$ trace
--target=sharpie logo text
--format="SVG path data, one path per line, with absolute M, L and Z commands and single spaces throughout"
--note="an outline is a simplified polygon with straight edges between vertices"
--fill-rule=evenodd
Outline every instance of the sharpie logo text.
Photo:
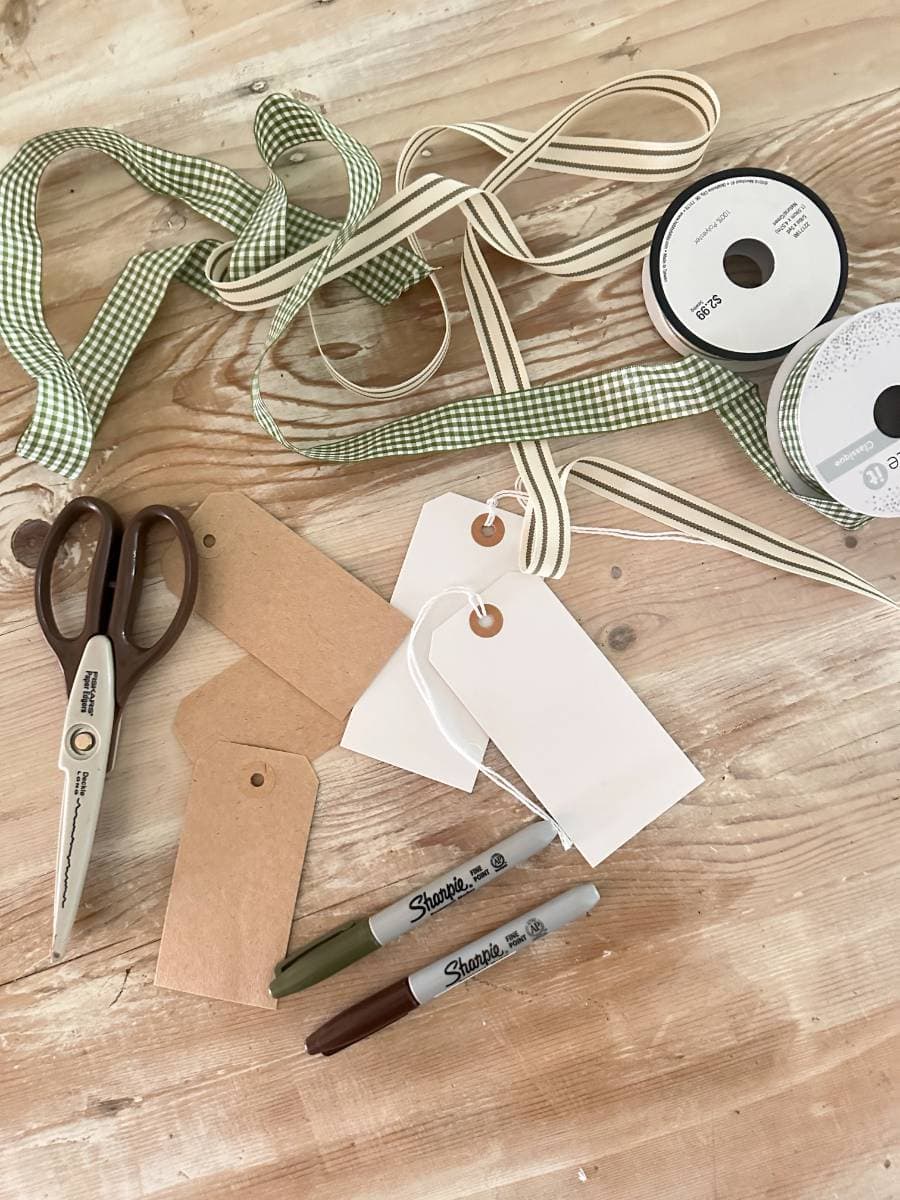
M 414 914 L 412 918 L 413 923 L 455 901 L 460 897 L 474 888 L 458 875 L 451 878 L 432 890 L 419 892 L 410 898 L 408 904 L 410 911 Z
M 486 947 L 477 951 L 468 958 L 457 957 L 447 962 L 444 967 L 444 975 L 449 981 L 447 987 L 462 981 L 471 975 L 489 966 L 496 961 L 505 957 L 505 953 L 501 946 L 494 942 L 490 942 Z

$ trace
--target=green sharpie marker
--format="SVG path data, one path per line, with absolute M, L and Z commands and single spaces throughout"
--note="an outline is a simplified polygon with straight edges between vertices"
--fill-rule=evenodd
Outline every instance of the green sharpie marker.
M 357 919 L 320 937 L 287 956 L 276 965 L 269 992 L 276 999 L 303 990 L 327 978 L 413 929 L 424 920 L 495 879 L 509 868 L 520 864 L 548 846 L 556 836 L 556 830 L 548 820 L 533 823 L 368 918 Z

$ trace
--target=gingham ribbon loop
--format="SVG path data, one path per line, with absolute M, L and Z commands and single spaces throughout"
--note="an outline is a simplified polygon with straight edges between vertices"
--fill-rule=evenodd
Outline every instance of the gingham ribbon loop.
M 108 129 L 82 127 L 44 134 L 28 140 L 0 172 L 0 332 L 13 356 L 37 384 L 34 414 L 18 445 L 19 454 L 65 476 L 76 478 L 85 467 L 95 432 L 122 374 L 174 278 L 214 298 L 219 298 L 205 271 L 206 261 L 219 245 L 214 239 L 137 254 L 129 260 L 78 347 L 67 360 L 46 325 L 41 304 L 42 245 L 36 222 L 36 196 L 44 169 L 57 155 L 79 149 L 102 152 L 119 163 L 136 181 L 150 190 L 179 199 L 237 236 L 239 250 L 236 269 L 257 269 L 279 251 L 282 240 L 289 254 L 308 244 L 335 238 L 342 224 L 279 199 L 279 184 L 263 193 L 229 168 L 215 162 L 149 146 Z M 347 271 L 347 279 L 378 302 L 387 303 L 430 274 L 429 266 L 406 246 L 393 246 Z M 260 107 L 255 129 L 264 158 L 273 154 L 281 139 L 290 143 L 297 135 L 284 128 L 313 112 L 287 97 L 272 97 Z M 351 209 L 377 199 L 377 167 L 366 174 L 355 160 Z M 322 130 L 325 119 L 313 114 L 303 131 Z M 338 141 L 353 141 L 331 125 Z M 276 224 L 263 219 L 275 214 Z

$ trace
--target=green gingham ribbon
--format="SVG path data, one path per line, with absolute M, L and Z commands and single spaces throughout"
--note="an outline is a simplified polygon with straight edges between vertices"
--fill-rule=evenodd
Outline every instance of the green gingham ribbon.
M 570 481 L 738 552 L 884 600 L 888 599 L 840 565 L 627 468 L 590 458 L 556 469 L 546 437 L 608 431 L 715 409 L 757 466 L 786 488 L 766 445 L 758 395 L 752 384 L 697 356 L 663 366 L 641 366 L 532 388 L 499 292 L 489 272 L 481 244 L 548 274 L 590 280 L 644 256 L 659 214 L 643 213 L 561 251 L 538 256 L 528 247 L 497 194 L 529 167 L 603 179 L 675 180 L 698 166 L 720 115 L 717 98 L 707 83 L 683 72 L 648 71 L 630 75 L 576 101 L 533 134 L 482 121 L 452 127 L 494 149 L 502 160 L 477 187 L 433 172 L 409 181 L 416 155 L 445 127 L 426 128 L 409 141 L 398 163 L 395 195 L 379 206 L 380 172 L 368 150 L 318 112 L 287 96 L 267 97 L 257 112 L 253 133 L 270 180 L 262 192 L 219 163 L 153 148 L 107 129 L 76 129 L 41 135 L 25 144 L 0 174 L 0 331 L 18 362 L 38 380 L 35 413 L 19 444 L 19 453 L 73 478 L 84 468 L 94 435 L 118 380 L 173 279 L 178 279 L 240 311 L 274 309 L 263 356 L 286 332 L 323 282 L 345 276 L 367 295 L 384 304 L 427 277 L 436 288 L 444 315 L 444 336 L 430 361 L 414 376 L 385 388 L 366 388 L 345 379 L 323 354 L 327 369 L 340 384 L 368 397 L 393 398 L 415 390 L 438 368 L 450 343 L 450 319 L 445 299 L 418 247 L 416 231 L 450 209 L 460 209 L 467 223 L 462 262 L 464 286 L 493 391 L 321 446 L 298 445 L 284 435 L 264 403 L 258 365 L 251 386 L 254 413 L 262 426 L 282 444 L 315 459 L 347 462 L 509 441 L 529 498 L 521 564 L 526 571 L 556 577 L 566 568 L 570 544 L 566 486 Z M 136 255 L 129 261 L 84 338 L 67 361 L 45 326 L 40 299 L 41 244 L 35 221 L 36 194 L 43 169 L 56 155 L 74 148 L 100 149 L 151 190 L 178 198 L 234 234 L 232 242 L 205 241 Z M 702 125 L 700 135 L 678 142 L 646 142 L 567 136 L 563 126 L 594 102 L 627 94 L 668 100 L 690 111 Z M 347 170 L 349 205 L 342 221 L 331 221 L 290 203 L 274 168 L 285 153 L 321 139 L 335 147 Z
M 67 360 L 47 327 L 41 304 L 42 245 L 36 222 L 36 196 L 43 171 L 56 156 L 74 149 L 98 150 L 113 159 L 148 190 L 173 197 L 237 235 L 234 270 L 256 273 L 297 248 L 327 238 L 338 242 L 350 222 L 377 197 L 381 177 L 371 155 L 321 115 L 286 97 L 273 96 L 261 106 L 256 123 L 257 145 L 272 174 L 269 188 L 262 192 L 228 168 L 211 160 L 163 150 L 103 128 L 76 128 L 40 135 L 25 143 L 0 173 L 0 332 L 14 358 L 37 382 L 34 414 L 17 447 L 19 455 L 74 479 L 83 471 L 95 434 L 121 375 L 156 312 L 172 280 L 182 281 L 216 300 L 220 296 L 206 274 L 205 263 L 219 243 L 211 239 L 137 254 L 130 258 L 82 340 Z M 336 222 L 285 201 L 283 187 L 272 169 L 283 144 L 324 136 L 340 148 L 352 150 L 351 202 L 345 222 Z M 395 246 L 346 273 L 349 280 L 378 303 L 387 303 L 430 274 L 429 266 L 406 246 Z M 280 328 L 292 307 L 288 304 L 274 316 L 273 328 Z
M 778 399 L 778 429 L 780 441 L 788 461 L 797 474 L 814 494 L 800 497 L 804 502 L 843 527 L 852 530 L 860 527 L 872 518 L 849 508 L 826 493 L 817 481 L 803 447 L 799 432 L 798 411 L 804 384 L 816 353 L 820 347 L 816 344 L 804 353 L 788 374 Z

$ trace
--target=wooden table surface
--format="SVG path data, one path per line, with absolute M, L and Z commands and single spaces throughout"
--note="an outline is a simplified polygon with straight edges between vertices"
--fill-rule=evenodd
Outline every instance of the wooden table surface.
M 316 1200 L 880 1200 L 900 1196 L 898 795 L 900 791 L 897 615 L 857 597 L 709 549 L 580 538 L 559 596 L 704 773 L 707 783 L 593 871 L 557 847 L 397 947 L 268 1013 L 155 989 L 152 978 L 190 772 L 170 729 L 179 700 L 239 653 L 200 618 L 130 702 L 118 771 L 110 781 L 73 951 L 57 966 L 48 957 L 60 777 L 55 764 L 64 686 L 32 613 L 33 565 L 42 527 L 72 494 L 99 492 L 127 513 L 152 500 L 193 508 L 211 489 L 239 487 L 387 597 L 422 502 L 450 488 L 480 499 L 513 481 L 505 448 L 354 468 L 318 467 L 282 450 L 253 422 L 247 390 L 268 319 L 236 316 L 176 284 L 121 383 L 84 476 L 70 484 L 13 453 L 32 406 L 31 384 L 5 353 L 0 357 L 2 727 L 6 729 L 0 839 L 0 1196 L 22 1200 L 238 1197 Z M 261 0 L 6 0 L 0 7 L 1 160 L 32 134 L 69 124 L 107 125 L 170 148 L 216 157 L 262 182 L 250 127 L 261 93 L 284 90 L 320 106 L 372 148 L 389 179 L 403 140 L 425 123 L 486 117 L 532 128 L 577 95 L 631 70 L 658 66 L 697 70 L 719 90 L 725 112 L 708 168 L 748 163 L 786 170 L 816 187 L 834 207 L 850 246 L 847 312 L 896 296 L 900 264 L 898 204 L 897 0 L 629 0 L 628 4 L 462 0 L 385 9 L 372 0 Z M 470 797 L 336 748 L 315 763 L 322 783 L 291 938 L 300 943 L 520 826 L 523 811 L 485 781 Z M 145 192 L 100 158 L 71 155 L 51 166 L 40 197 L 48 322 L 64 346 L 74 346 L 128 255 L 210 231 L 178 203 Z M 713 416 L 557 445 L 561 462 L 588 448 L 649 471 L 840 559 L 900 599 L 896 526 L 874 522 L 851 537 L 766 483 Z M 343 1005 L 565 886 L 594 877 L 604 896 L 594 916 L 352 1051 L 328 1060 L 306 1058 L 304 1035 Z M 503 263 L 498 269 L 534 381 L 671 356 L 644 315 L 637 265 L 590 284 L 561 284 Z M 302 319 L 266 368 L 266 390 L 297 437 L 344 430 L 486 388 L 458 278 L 459 221 L 428 230 L 426 253 L 445 268 L 456 334 L 446 367 L 412 400 L 362 405 L 327 380 Z M 322 297 L 324 339 L 354 378 L 380 383 L 429 356 L 440 326 L 435 302 L 420 289 L 383 312 L 341 284 Z M 564 243 L 661 190 L 530 175 L 510 193 L 525 236 L 542 248 Z M 342 210 L 341 174 L 317 150 L 285 172 L 292 196 L 332 214 Z M 590 130 L 648 137 L 647 114 L 619 106 L 592 118 Z M 489 161 L 449 138 L 433 163 L 477 178 Z M 584 493 L 572 499 L 580 523 L 641 524 Z M 73 552 L 64 570 L 65 604 L 77 611 L 87 556 Z M 151 617 L 167 603 L 157 575 L 147 591 Z

